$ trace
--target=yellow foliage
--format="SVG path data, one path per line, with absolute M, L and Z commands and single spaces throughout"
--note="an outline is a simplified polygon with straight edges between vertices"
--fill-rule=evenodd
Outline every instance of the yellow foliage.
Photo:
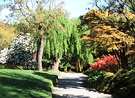
M 102 45 L 106 44 L 105 45 L 109 48 L 106 50 L 110 51 L 114 50 L 118 50 L 122 48 L 123 48 L 122 44 L 125 43 L 128 45 L 133 45 L 135 41 L 135 39 L 127 34 L 124 33 L 120 31 L 115 28 L 110 27 L 112 26 L 98 25 L 100 26 L 97 26 L 93 29 L 91 33 L 80 40 L 85 40 L 89 41 L 92 40 L 98 42 Z
M 14 32 L 15 28 L 11 27 L 5 27 L 7 26 L 4 27 L 3 25 L 3 28 L 1 24 L 0 29 L 0 43 L 1 41 L 0 46 L 0 50 L 9 46 L 12 44 L 12 40 L 15 38 L 16 34 Z
M 117 51 L 123 48 L 130 47 L 135 47 L 135 39 L 132 34 L 131 27 L 134 23 L 135 25 L 135 14 L 131 13 L 130 10 L 126 9 L 123 10 L 123 14 L 119 14 L 116 9 L 115 13 L 111 13 L 103 11 L 99 11 L 98 9 L 93 9 L 86 13 L 86 14 L 83 18 L 83 19 L 82 23 L 86 24 L 93 29 L 91 31 L 88 35 L 81 39 L 79 40 L 84 40 L 88 41 L 87 44 L 89 44 L 89 41 L 93 41 L 97 42 L 97 44 L 102 46 L 103 48 L 107 48 L 108 51 L 112 51 L 115 50 Z M 131 34 L 133 36 L 130 36 Z M 128 35 L 129 33 L 130 35 Z M 135 51 L 134 49 L 133 51 Z
M 124 9 L 123 12 L 129 20 L 131 20 L 135 19 L 135 14 L 131 13 L 132 12 L 128 9 Z
M 93 9 L 89 11 L 88 11 L 84 17 L 83 18 L 84 21 L 82 22 L 85 23 L 85 22 L 91 27 L 96 26 L 102 24 L 104 24 L 108 26 L 112 26 L 111 27 L 119 29 L 120 31 L 125 30 L 130 30 L 130 26 L 132 25 L 133 22 L 135 25 L 135 14 L 131 13 L 130 10 L 126 9 L 123 10 L 123 13 L 125 14 L 118 14 L 117 11 L 117 9 L 115 13 L 111 13 L 103 11 L 99 11 L 98 9 Z M 128 25 L 127 23 L 128 21 Z

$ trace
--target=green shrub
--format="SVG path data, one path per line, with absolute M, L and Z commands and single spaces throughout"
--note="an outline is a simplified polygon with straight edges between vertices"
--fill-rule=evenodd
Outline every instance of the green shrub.
M 6 67 L 4 65 L 0 65 L 0 69 L 4 69 Z
M 99 90 L 102 92 L 104 92 L 116 94 L 125 98 L 126 97 L 135 98 L 135 93 L 134 95 L 135 87 L 135 79 L 134 74 L 135 76 L 135 70 L 133 69 L 129 71 L 125 69 L 123 69 L 119 70 L 116 74 L 109 75 L 105 75 L 107 76 L 105 77 L 103 83 L 100 88 Z
M 105 74 L 106 73 L 102 70 L 93 70 L 89 72 L 88 77 L 88 81 L 91 87 L 94 87 L 98 88 L 100 86 L 103 81 Z
M 94 87 L 101 92 L 115 94 L 121 96 L 123 98 L 128 98 L 126 97 L 135 98 L 135 92 L 134 94 L 135 88 L 135 68 L 129 71 L 125 69 L 121 69 L 115 73 L 110 72 L 106 72 L 102 70 L 93 70 L 89 72 L 87 72 L 88 76 L 88 81 L 91 87 Z

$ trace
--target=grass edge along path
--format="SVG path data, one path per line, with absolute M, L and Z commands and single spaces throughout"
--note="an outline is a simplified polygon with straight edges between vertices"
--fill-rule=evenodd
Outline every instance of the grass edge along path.
M 53 85 L 58 77 L 59 73 L 51 72 L 41 72 L 37 71 L 23 70 L 18 70 L 4 69 L 0 69 L 0 98 L 52 98 L 52 93 Z

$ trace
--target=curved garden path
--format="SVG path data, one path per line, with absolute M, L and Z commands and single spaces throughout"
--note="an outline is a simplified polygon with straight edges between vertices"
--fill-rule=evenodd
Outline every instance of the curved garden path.
M 92 88 L 88 88 L 86 78 L 87 80 L 87 76 L 83 74 L 71 73 L 60 73 L 59 77 L 58 82 L 53 89 L 53 98 L 117 98 L 113 96 L 112 95 L 100 93 L 96 91 L 96 90 Z

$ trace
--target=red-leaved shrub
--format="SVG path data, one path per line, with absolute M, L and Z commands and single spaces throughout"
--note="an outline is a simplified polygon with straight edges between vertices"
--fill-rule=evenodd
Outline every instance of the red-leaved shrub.
M 112 71 L 118 71 L 120 68 L 120 63 L 117 63 L 121 61 L 119 60 L 118 56 L 113 55 L 115 56 L 113 56 L 109 54 L 109 56 L 103 56 L 105 57 L 100 59 L 102 60 L 98 59 L 96 59 L 95 63 L 91 65 L 93 71 L 95 69 L 99 70 Z

